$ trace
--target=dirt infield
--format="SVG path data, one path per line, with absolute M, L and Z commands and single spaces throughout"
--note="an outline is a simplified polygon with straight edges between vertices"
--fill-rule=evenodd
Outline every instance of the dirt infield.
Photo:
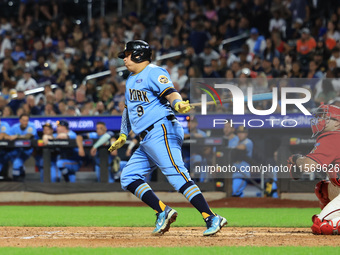
M 162 247 L 185 246 L 286 246 L 290 245 L 299 246 L 334 246 L 337 244 L 338 236 L 314 236 L 309 228 L 274 228 L 226 227 L 216 235 L 211 237 L 203 237 L 202 234 L 205 228 L 191 227 L 174 227 L 164 235 L 159 237 L 151 236 L 153 228 L 141 227 L 32 227 L 0 227 L 0 247 L 116 247 Z M 318 207 L 318 202 L 312 201 L 298 201 L 282 199 L 262 198 L 228 198 L 209 202 L 213 208 L 224 207 L 255 208 L 291 207 L 302 208 L 313 208 Z M 146 206 L 141 202 L 27 202 L 25 203 L 0 203 L 0 205 L 46 205 L 53 206 L 57 205 L 72 206 Z M 191 206 L 189 203 L 168 203 L 173 207 L 184 207 Z
M 202 234 L 205 228 L 173 227 L 170 231 L 159 237 L 149 235 L 154 228 L 110 227 L 42 227 L 0 227 L 0 247 L 102 247 L 163 247 L 186 246 L 293 246 L 337 246 L 338 236 L 316 236 L 312 234 L 309 228 L 248 228 L 225 227 L 217 235 L 210 237 L 203 237 Z

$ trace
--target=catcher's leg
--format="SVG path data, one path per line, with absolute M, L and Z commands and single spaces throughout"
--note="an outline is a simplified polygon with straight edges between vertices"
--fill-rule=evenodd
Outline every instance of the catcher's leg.
M 329 202 L 327 204 L 320 213 L 319 215 L 314 215 L 312 219 L 313 223 L 313 225 L 311 228 L 314 234 L 316 234 L 331 235 L 340 233 L 340 194 L 333 199 Z M 333 194 L 329 197 L 333 197 L 334 193 L 339 193 L 339 188 L 329 183 L 328 186 L 328 194 Z M 326 198 L 328 197 L 327 195 Z
M 313 234 L 322 235 L 336 235 L 340 234 L 340 217 L 335 218 L 331 220 L 325 220 L 321 221 L 321 219 L 316 215 L 315 214 L 312 218 L 313 224 L 311 228 L 313 233 Z

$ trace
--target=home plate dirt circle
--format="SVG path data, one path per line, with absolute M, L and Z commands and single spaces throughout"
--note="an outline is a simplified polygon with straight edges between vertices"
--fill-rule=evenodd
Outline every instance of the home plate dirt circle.
M 310 228 L 296 228 L 232 227 L 225 227 L 216 235 L 209 237 L 203 237 L 202 234 L 205 228 L 193 227 L 174 227 L 162 236 L 153 236 L 150 234 L 154 228 L 144 227 L 0 227 L 0 247 L 102 247 L 162 247 L 185 246 L 335 246 L 338 242 L 338 236 L 322 236 L 312 235 Z

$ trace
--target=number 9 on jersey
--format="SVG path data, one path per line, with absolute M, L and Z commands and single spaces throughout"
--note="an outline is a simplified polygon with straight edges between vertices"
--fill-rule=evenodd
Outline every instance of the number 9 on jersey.
M 142 106 L 140 104 L 137 108 L 137 113 L 138 117 L 140 117 L 144 114 L 144 110 Z

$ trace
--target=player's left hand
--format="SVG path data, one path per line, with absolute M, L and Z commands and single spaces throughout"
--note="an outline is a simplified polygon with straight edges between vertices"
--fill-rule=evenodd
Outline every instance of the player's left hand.
M 293 154 L 293 155 L 289 157 L 287 161 L 287 165 L 289 169 L 290 175 L 292 179 L 296 180 L 300 179 L 302 174 L 302 170 L 297 166 L 296 162 L 298 158 L 303 157 L 303 155 L 299 154 Z
M 191 107 L 189 101 L 189 100 L 185 101 L 181 101 L 176 103 L 174 107 L 175 110 L 180 113 L 188 113 L 190 111 Z
M 125 134 L 120 134 L 119 138 L 114 142 L 108 150 L 110 152 L 112 152 L 120 148 L 125 144 L 127 137 Z

